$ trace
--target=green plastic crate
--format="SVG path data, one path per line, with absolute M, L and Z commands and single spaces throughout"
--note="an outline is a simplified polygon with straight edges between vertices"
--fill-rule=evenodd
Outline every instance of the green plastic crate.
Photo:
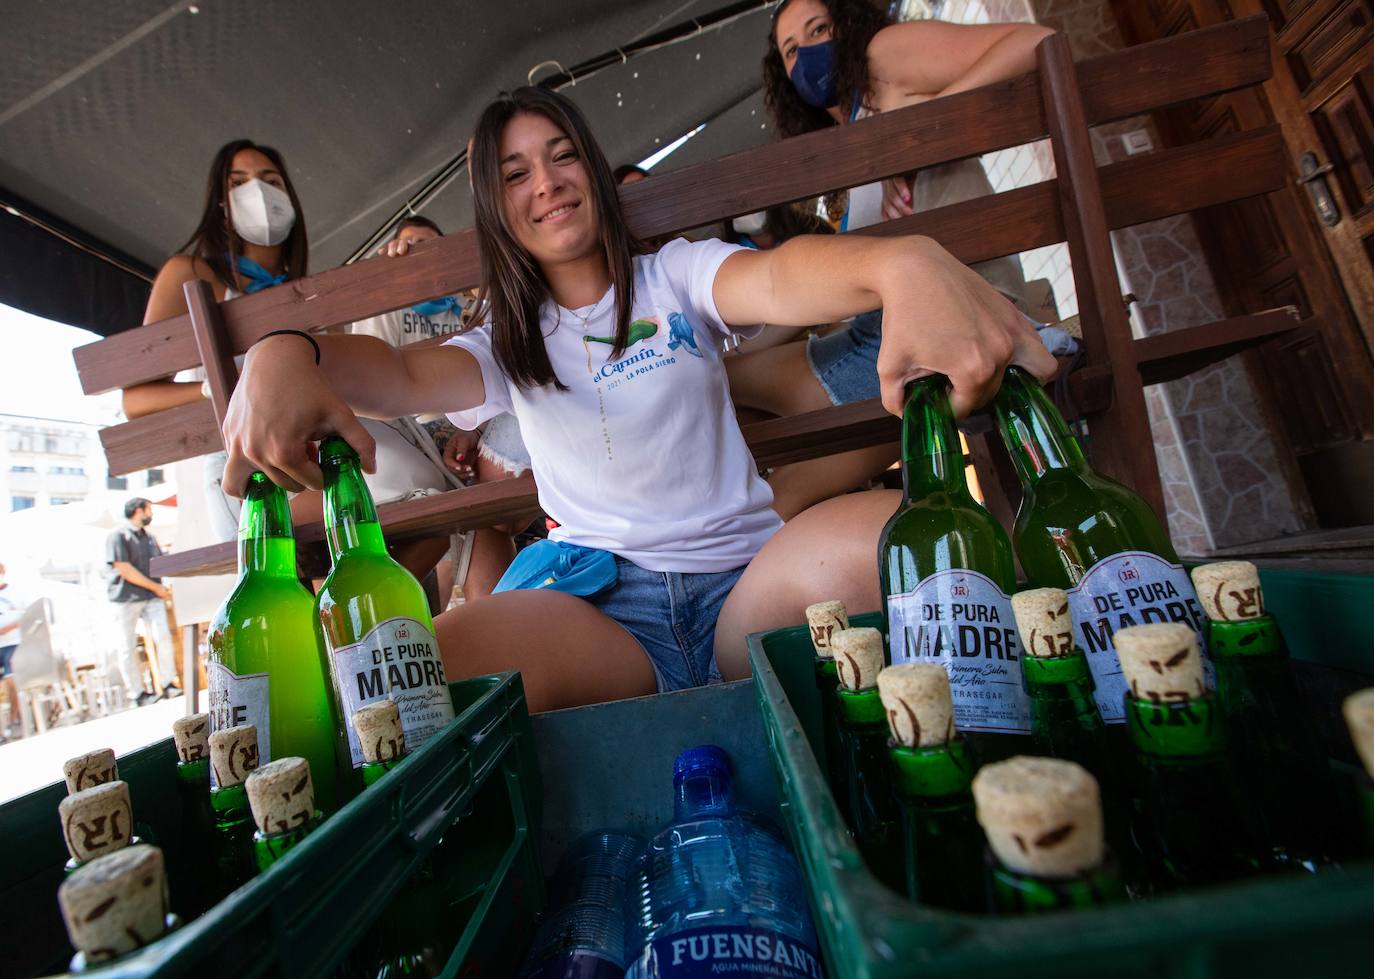
M 1029 918 L 991 918 L 924 909 L 882 886 L 867 870 L 838 812 L 817 757 L 824 750 L 808 629 L 803 626 L 750 636 L 750 657 L 786 821 L 804 871 L 831 979 L 877 979 L 881 977 L 1098 977 L 1154 979 L 1220 977 L 1349 977 L 1374 975 L 1374 863 L 1366 862 L 1315 877 L 1269 878 L 1090 911 Z M 1299 683 L 1338 759 L 1353 758 L 1335 707 L 1345 692 L 1368 683 L 1374 656 L 1362 619 L 1374 605 L 1374 578 L 1283 571 L 1262 573 L 1266 604 L 1278 616 L 1298 663 Z M 854 616 L 853 624 L 882 627 L 879 614 Z
M 331 975 L 445 833 L 445 882 L 455 917 L 467 921 L 443 975 L 513 975 L 544 894 L 537 845 L 543 795 L 520 675 L 502 674 L 450 684 L 458 717 L 399 767 L 334 815 L 289 855 L 206 913 L 133 957 L 94 973 L 102 977 L 297 978 Z M 72 953 L 58 913 L 56 894 L 66 856 L 56 811 L 66 787 L 59 782 L 0 808 L 0 835 L 5 853 L 0 876 L 0 975 L 23 977 L 64 971 Z M 206 855 L 185 852 L 171 739 L 119 758 L 120 776 L 130 785 L 137 832 L 154 838 L 167 854 L 173 909 L 182 880 Z M 456 844 L 458 858 L 446 856 Z

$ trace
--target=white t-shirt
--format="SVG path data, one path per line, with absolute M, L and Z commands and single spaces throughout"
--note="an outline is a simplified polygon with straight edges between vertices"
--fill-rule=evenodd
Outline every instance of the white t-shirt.
M 731 331 L 721 320 L 711 291 L 718 268 L 739 247 L 715 240 L 693 242 L 677 238 L 654 255 L 636 257 L 631 333 L 640 335 L 614 363 L 609 360 L 615 327 L 614 288 L 592 306 L 570 311 L 548 302 L 541 312 L 541 329 L 553 369 L 568 391 L 551 386 L 521 390 L 502 373 L 493 354 L 489 325 L 446 341 L 473 353 L 481 367 L 486 403 L 448 416 L 458 427 L 469 429 L 502 411 L 512 411 L 520 423 L 545 511 L 560 525 L 549 536 L 575 544 L 611 551 L 648 570 L 702 573 L 730 570 L 746 564 L 782 523 L 771 507 L 772 491 L 759 476 L 736 419 L 718 346 Z
M 408 307 L 401 310 L 395 310 L 353 323 L 349 332 L 377 337 L 394 347 L 398 347 L 418 341 L 460 332 L 464 329 L 459 314 L 448 309 L 433 316 L 421 315 Z

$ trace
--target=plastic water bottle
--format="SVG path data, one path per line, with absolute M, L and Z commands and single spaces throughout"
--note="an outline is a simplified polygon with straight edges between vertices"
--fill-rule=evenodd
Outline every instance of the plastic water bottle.
M 635 882 L 637 905 L 632 929 L 641 952 L 627 972 L 625 979 L 692 979 L 729 973 L 774 979 L 818 979 L 823 973 L 798 864 L 784 841 L 768 827 L 735 809 L 729 760 L 724 751 L 713 745 L 683 751 L 674 764 L 675 820 L 652 840 L 640 861 Z
M 630 890 L 637 861 L 646 843 L 639 835 L 610 831 L 598 831 L 584 835 L 570 845 L 561 859 L 551 887 L 549 913 L 542 923 L 520 973 L 520 979 L 622 979 L 635 949 L 627 948 L 626 937 Z

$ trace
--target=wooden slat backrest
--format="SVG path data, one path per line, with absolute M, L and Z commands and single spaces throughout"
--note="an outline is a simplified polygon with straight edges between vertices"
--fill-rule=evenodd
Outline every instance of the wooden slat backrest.
M 655 237 L 777 204 L 1039 139 L 1048 134 L 1037 75 L 1028 76 L 874 117 L 860 123 L 805 135 L 658 176 L 621 192 L 627 219 L 637 235 Z M 419 249 L 403 266 L 366 262 L 318 274 L 224 304 L 230 347 L 238 354 L 267 330 L 283 328 L 315 329 L 342 324 L 473 285 L 479 277 L 475 235 L 465 230 Z M 1074 66 L 1088 124 L 1098 124 L 1258 83 L 1270 75 L 1267 25 L 1263 18 L 1249 18 L 1089 59 Z M 166 376 L 200 363 L 188 315 L 129 330 L 74 352 L 84 392 L 95 394 Z

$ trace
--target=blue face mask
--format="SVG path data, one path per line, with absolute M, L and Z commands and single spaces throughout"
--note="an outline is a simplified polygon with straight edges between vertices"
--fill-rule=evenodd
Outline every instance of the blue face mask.
M 796 60 L 791 70 L 789 77 L 800 98 L 809 105 L 819 109 L 826 109 L 837 105 L 835 53 L 833 40 L 798 48 Z
M 430 317 L 438 315 L 447 310 L 457 315 L 461 315 L 464 309 L 463 303 L 454 297 L 448 296 L 415 304 L 411 307 L 413 311 L 422 316 Z

